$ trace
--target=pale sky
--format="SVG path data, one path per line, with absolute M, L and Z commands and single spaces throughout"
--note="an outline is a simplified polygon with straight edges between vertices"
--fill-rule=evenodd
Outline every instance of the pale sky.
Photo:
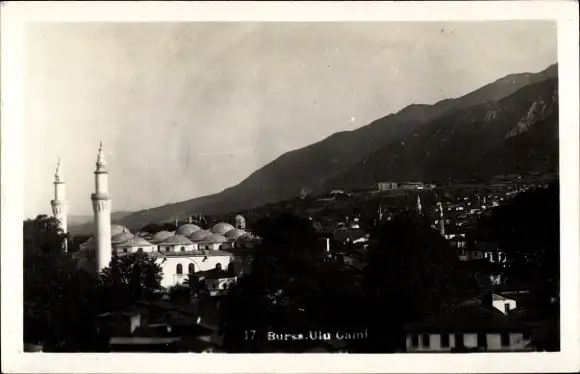
M 508 74 L 540 71 L 557 61 L 556 25 L 552 22 L 508 21 L 457 23 L 263 23 L 37 24 L 26 28 L 25 86 L 25 217 L 49 213 L 56 162 L 61 156 L 71 214 L 92 214 L 90 195 L 94 190 L 94 171 L 99 141 L 103 141 L 108 163 L 114 211 L 144 209 L 215 193 L 236 184 L 282 154 L 323 139 L 337 131 L 352 130 L 413 103 L 431 104 L 443 99 L 461 96 Z

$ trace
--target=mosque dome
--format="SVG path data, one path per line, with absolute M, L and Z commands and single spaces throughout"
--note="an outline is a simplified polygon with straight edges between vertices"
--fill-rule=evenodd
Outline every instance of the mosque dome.
M 127 228 L 121 225 L 116 224 L 112 224 L 111 227 L 111 236 L 114 236 L 121 233 L 126 232 L 130 232 Z
M 127 247 L 142 247 L 149 246 L 153 245 L 143 238 L 139 237 L 135 237 L 133 238 L 128 240 L 121 243 L 120 246 Z
M 238 229 L 232 229 L 234 230 L 230 230 L 223 235 L 228 239 L 236 239 L 246 233 L 244 230 Z
M 194 224 L 186 224 L 184 225 L 183 225 L 177 229 L 176 234 L 186 236 L 188 236 L 197 231 L 201 230 L 202 229 L 198 226 Z
M 200 230 L 194 232 L 188 236 L 189 239 L 195 242 L 204 240 L 204 239 L 212 234 L 210 231 L 206 230 Z
M 116 243 L 120 243 L 133 238 L 134 236 L 129 231 L 125 231 L 114 235 L 111 237 L 111 242 Z
M 223 243 L 228 241 L 228 239 L 224 236 L 223 235 L 214 233 L 214 234 L 208 236 L 203 239 L 204 242 L 215 243 Z
M 190 245 L 194 244 L 186 237 L 181 235 L 175 235 L 167 238 L 160 243 L 163 245 Z
M 235 218 L 237 220 L 245 220 L 245 218 L 241 215 L 236 215 Z
M 162 231 L 158 232 L 152 236 L 151 241 L 155 241 L 159 242 L 164 240 L 168 238 L 169 237 L 173 236 L 173 234 L 167 231 Z
M 351 224 L 350 222 L 349 228 L 352 229 L 360 229 L 360 227 L 358 223 L 354 222 L 352 222 Z
M 214 234 L 220 234 L 222 235 L 231 230 L 235 229 L 235 227 L 234 227 L 230 224 L 222 222 L 223 223 L 219 223 L 213 226 L 211 230 Z

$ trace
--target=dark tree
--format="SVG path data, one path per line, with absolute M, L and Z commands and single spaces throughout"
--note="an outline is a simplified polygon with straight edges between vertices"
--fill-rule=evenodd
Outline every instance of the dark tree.
M 24 221 L 23 227 L 24 253 L 25 257 L 28 255 L 34 255 L 38 254 L 56 256 L 63 254 L 63 244 L 66 236 L 59 227 L 58 222 L 55 218 L 44 215 L 40 215 L 31 221 L 31 219 Z
M 155 258 L 143 253 L 136 252 L 126 255 L 118 256 L 114 256 L 111 261 L 109 266 L 103 269 L 99 277 L 99 288 L 101 292 L 101 307 L 106 311 L 124 307 L 140 299 L 155 299 L 161 288 L 162 270 L 159 264 L 157 264 Z
M 88 240 L 90 239 L 90 236 L 86 235 L 78 235 L 68 240 L 68 252 L 70 253 L 74 253 L 79 251 L 80 250 L 80 246 Z
M 524 281 L 535 290 L 539 297 L 546 301 L 559 295 L 560 232 L 559 201 L 559 189 L 557 183 L 545 188 L 540 188 L 522 193 L 502 206 L 498 207 L 493 210 L 490 222 L 490 230 L 506 254 L 507 262 L 506 275 Z
M 250 352 L 264 349 L 263 340 L 267 331 L 296 331 L 313 323 L 308 320 L 318 313 L 313 305 L 317 299 L 319 287 L 316 281 L 320 276 L 320 271 L 323 259 L 316 250 L 317 239 L 311 221 L 289 214 L 281 214 L 257 221 L 253 232 L 262 239 L 261 244 L 255 249 L 252 274 L 240 280 L 237 285 L 222 303 L 222 328 L 226 349 L 232 352 Z M 255 339 L 247 339 L 246 331 L 256 330 Z
M 430 223 L 423 218 L 404 215 L 383 223 L 373 236 L 366 269 L 365 290 L 367 294 L 367 303 L 363 309 L 367 311 L 366 321 L 369 325 L 369 345 L 363 349 L 373 352 L 393 352 L 404 348 L 404 332 L 402 328 L 405 324 L 422 318 L 437 311 L 445 300 L 456 298 L 463 293 L 476 289 L 477 285 L 469 275 L 462 273 L 456 252 L 438 232 L 430 227 Z
M 35 219 L 24 222 L 24 326 L 24 339 L 26 343 L 41 344 L 45 352 L 72 351 L 70 352 L 94 350 L 94 324 L 96 316 L 95 297 L 96 291 L 94 278 L 89 274 L 76 269 L 69 257 L 62 252 L 62 245 L 64 236 L 58 227 L 57 220 L 45 216 L 39 216 Z
M 164 226 L 153 223 L 150 223 L 148 224 L 139 231 L 144 232 L 146 232 L 154 235 L 155 234 L 159 232 L 164 230 Z
M 165 223 L 162 225 L 162 229 L 166 231 L 170 231 L 171 232 L 176 230 L 177 229 L 177 225 L 176 227 L 175 223 Z

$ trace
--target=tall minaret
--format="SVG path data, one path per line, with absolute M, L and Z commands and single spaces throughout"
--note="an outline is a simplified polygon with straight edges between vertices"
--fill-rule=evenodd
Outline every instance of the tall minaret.
M 54 198 L 51 202 L 52 210 L 54 217 L 58 220 L 60 228 L 65 235 L 67 232 L 67 223 L 68 205 L 66 201 L 66 185 L 64 181 L 61 165 L 60 159 L 59 158 L 55 174 L 54 187 Z M 65 239 L 63 246 L 64 251 L 67 252 L 67 242 Z
M 96 254 L 97 272 L 108 266 L 112 256 L 111 231 L 111 200 L 108 191 L 108 174 L 101 141 L 96 165 L 95 178 L 95 192 L 91 196 L 93 205 L 96 243 Z

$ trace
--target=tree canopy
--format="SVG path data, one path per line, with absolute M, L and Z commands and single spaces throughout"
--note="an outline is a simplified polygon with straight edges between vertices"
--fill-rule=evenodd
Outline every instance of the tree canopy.
M 435 230 L 430 227 L 430 223 L 424 217 L 406 214 L 395 217 L 392 221 L 385 221 L 372 236 L 372 244 L 369 249 L 367 264 L 365 271 L 364 291 L 367 295 L 367 302 L 364 309 L 369 326 L 369 344 L 365 350 L 380 352 L 392 352 L 404 348 L 404 325 L 437 311 L 443 302 L 460 296 L 477 288 L 477 284 L 470 274 L 464 271 L 459 262 L 456 250 Z
M 162 270 L 159 264 L 156 263 L 156 259 L 144 253 L 138 252 L 120 256 L 113 256 L 109 266 L 103 269 L 99 275 L 98 284 L 102 299 L 101 304 L 104 308 L 109 309 L 121 308 L 134 302 L 141 299 L 151 299 L 156 297 L 157 292 L 161 290 Z
M 96 290 L 94 279 L 89 273 L 76 269 L 68 256 L 62 252 L 62 244 L 65 237 L 59 228 L 55 218 L 39 215 L 36 219 L 24 221 L 24 298 L 24 338 L 26 342 L 43 345 L 46 351 L 90 350 L 94 319 L 94 298 Z
M 155 234 L 161 231 L 175 231 L 177 228 L 175 224 L 176 223 L 166 223 L 162 224 L 150 223 L 139 230 L 142 232 L 146 232 L 151 234 Z
M 557 184 L 553 184 L 545 188 L 540 188 L 522 193 L 509 201 L 504 205 L 494 208 L 490 218 L 482 223 L 482 229 L 487 231 L 488 235 L 499 242 L 501 248 L 506 253 L 507 265 L 505 273 L 508 277 L 512 277 L 525 282 L 544 298 L 557 297 L 559 290 L 560 236 L 559 189 Z
M 24 246 L 24 298 L 24 339 L 26 343 L 41 344 L 45 352 L 68 352 L 97 351 L 103 349 L 95 329 L 98 315 L 125 305 L 139 298 L 151 297 L 160 287 L 161 270 L 154 260 L 141 253 L 113 259 L 110 266 L 98 277 L 78 268 L 71 256 L 63 252 L 62 245 L 65 235 L 61 232 L 55 219 L 47 216 L 39 216 L 32 220 L 28 220 L 23 222 Z

